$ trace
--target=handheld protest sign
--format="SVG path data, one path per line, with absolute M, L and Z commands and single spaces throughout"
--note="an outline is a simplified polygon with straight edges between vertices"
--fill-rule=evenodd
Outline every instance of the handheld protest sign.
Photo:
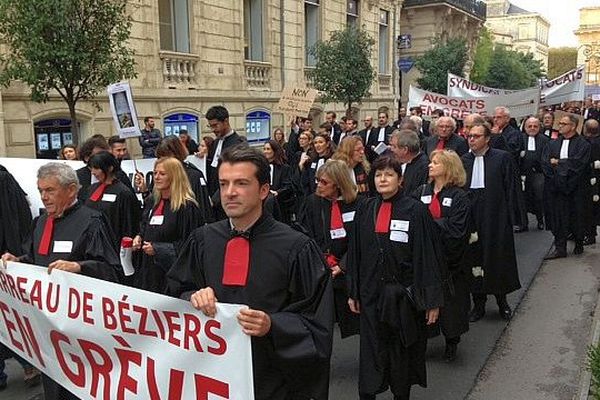
M 137 114 L 133 100 L 130 86 L 128 82 L 119 82 L 108 86 L 107 90 L 111 112 L 116 127 L 119 134 L 119 137 L 124 138 L 136 137 L 141 135 Z

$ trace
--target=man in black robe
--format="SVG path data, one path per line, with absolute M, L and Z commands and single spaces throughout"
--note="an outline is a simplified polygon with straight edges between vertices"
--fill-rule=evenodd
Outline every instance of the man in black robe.
M 365 154 L 369 162 L 374 161 L 378 155 L 371 147 L 374 141 L 374 138 L 371 136 L 376 136 L 376 129 L 373 125 L 373 118 L 371 115 L 367 115 L 363 121 L 364 125 L 364 129 L 358 132 L 358 134 L 361 138 L 365 147 Z M 370 143 L 371 145 L 366 145 Z
M 591 153 L 591 145 L 584 137 L 577 134 L 578 117 L 572 115 L 561 117 L 559 124 L 560 137 L 550 143 L 543 155 L 542 166 L 546 179 L 545 184 L 548 189 L 551 223 L 555 249 L 545 259 L 565 258 L 567 254 L 567 236 L 572 232 L 575 242 L 574 254 L 583 254 L 583 245 L 585 221 L 585 206 L 589 183 L 589 165 Z
M 333 141 L 338 145 L 340 140 L 339 139 L 340 135 L 343 131 L 340 125 L 336 120 L 336 113 L 332 111 L 330 111 L 326 113 L 325 121 L 331 126 L 329 133 Z
M 390 147 L 396 158 L 402 163 L 403 175 L 402 183 L 404 192 L 410 195 L 419 187 L 427 182 L 429 171 L 429 160 L 427 156 L 420 148 L 420 140 L 418 136 L 415 132 L 408 130 L 402 130 L 392 134 L 390 141 Z
M 545 180 L 541 165 L 542 155 L 546 147 L 551 139 L 540 132 L 540 121 L 534 117 L 530 117 L 525 122 L 525 133 L 523 133 L 524 149 L 521 153 L 520 166 L 520 175 L 524 177 L 525 181 L 525 186 L 524 191 L 526 203 L 527 211 L 533 213 L 537 218 L 538 229 L 542 230 L 545 228 L 544 223 L 544 180 Z
M 518 172 L 518 167 L 520 155 L 524 148 L 521 132 L 510 123 L 511 119 L 510 112 L 507 107 L 496 107 L 493 116 L 494 125 L 492 129 L 492 134 L 498 134 L 504 137 L 507 148 L 506 150 L 511 153 L 514 163 L 515 195 L 511 200 L 512 214 L 514 230 L 517 234 L 528 230 L 528 222 L 525 204 L 525 199 L 522 188 L 520 176 Z
M 269 193 L 269 164 L 265 157 L 254 149 L 237 147 L 223 153 L 219 169 L 220 195 L 224 209 L 229 219 L 206 225 L 195 230 L 183 247 L 175 265 L 168 273 L 168 295 L 191 299 L 192 305 L 209 316 L 215 316 L 215 301 L 248 305 L 249 309 L 241 310 L 238 320 L 244 332 L 252 337 L 255 398 L 269 400 L 305 398 L 324 399 L 328 398 L 329 368 L 333 329 L 333 300 L 329 271 L 315 242 L 306 236 L 275 220 L 267 213 L 263 213 L 263 203 Z M 240 256 L 232 260 L 237 245 L 246 247 L 246 258 Z
M 600 223 L 600 125 L 598 121 L 594 119 L 590 119 L 584 123 L 584 136 L 589 141 L 591 146 L 590 175 L 590 192 L 588 196 L 588 205 L 586 209 L 587 214 L 585 220 L 587 224 L 585 231 L 584 245 L 596 244 L 597 228 Z
M 466 153 L 469 149 L 466 140 L 456 134 L 456 121 L 451 117 L 442 116 L 438 118 L 435 127 L 437 135 L 433 135 L 426 139 L 426 143 L 425 147 L 428 158 L 432 152 L 437 149 L 441 149 L 454 150 L 459 156 L 459 157 Z
M 550 112 L 545 112 L 542 117 L 542 125 L 539 132 L 543 134 L 547 137 L 554 140 L 559 137 L 559 133 L 554 127 L 554 115 Z
M 471 151 L 462 156 L 467 179 L 465 187 L 469 192 L 471 203 L 473 227 L 473 233 L 467 256 L 475 280 L 471 290 L 474 304 L 470 317 L 471 322 L 479 321 L 485 314 L 485 306 L 488 294 L 495 294 L 501 317 L 507 321 L 511 318 L 512 312 L 506 298 L 507 294 L 520 288 L 511 219 L 511 197 L 514 196 L 515 184 L 513 162 L 509 153 L 489 147 L 491 132 L 489 125 L 475 125 L 470 129 L 468 138 Z
M 54 269 L 80 274 L 99 279 L 116 282 L 121 281 L 122 273 L 119 257 L 113 246 L 113 240 L 107 220 L 101 213 L 82 205 L 77 201 L 78 181 L 75 171 L 67 165 L 59 163 L 48 163 L 38 169 L 38 189 L 47 212 L 34 219 L 31 231 L 24 240 L 23 248 L 18 257 L 8 252 L 1 257 L 3 261 L 18 261 L 48 267 L 50 273 Z M 49 377 L 43 376 L 45 400 L 69 400 L 78 398 Z

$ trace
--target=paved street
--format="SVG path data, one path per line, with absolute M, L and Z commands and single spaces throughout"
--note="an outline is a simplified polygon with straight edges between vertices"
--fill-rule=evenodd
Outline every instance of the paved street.
M 520 303 L 515 316 L 509 325 L 499 318 L 494 300 L 488 302 L 486 317 L 471 327 L 459 346 L 459 356 L 455 363 L 447 364 L 442 360 L 444 344 L 440 337 L 430 341 L 428 356 L 429 389 L 413 388 L 414 400 L 443 400 L 572 399 L 578 389 L 579 375 L 590 332 L 593 310 L 596 306 L 599 270 L 600 245 L 587 247 L 584 256 L 549 262 L 542 265 L 542 258 L 550 247 L 552 239 L 550 233 L 534 230 L 515 236 L 523 289 L 508 297 L 512 307 Z M 332 366 L 331 399 L 357 399 L 358 341 L 355 337 L 343 341 L 336 337 Z M 2 393 L 1 400 L 29 400 L 40 391 L 24 389 L 20 368 L 11 360 L 9 364 L 10 381 L 8 390 Z M 379 398 L 392 399 L 389 393 Z

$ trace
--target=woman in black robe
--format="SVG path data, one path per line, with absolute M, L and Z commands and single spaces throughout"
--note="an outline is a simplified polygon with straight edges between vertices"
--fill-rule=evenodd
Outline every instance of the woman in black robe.
M 316 188 L 316 183 L 315 179 L 317 170 L 333 155 L 333 144 L 329 135 L 324 133 L 320 133 L 315 136 L 313 143 L 315 152 L 309 160 L 303 164 L 304 166 L 301 173 L 301 181 L 304 195 L 307 196 L 315 192 Z
M 470 204 L 467 193 L 462 189 L 466 180 L 466 175 L 461 160 L 455 151 L 449 150 L 434 150 L 431 154 L 431 162 L 429 166 L 430 183 L 424 185 L 417 189 L 415 195 L 427 206 L 439 230 L 449 275 L 453 290 L 446 293 L 445 304 L 441 309 L 439 323 L 430 329 L 430 337 L 437 335 L 441 329 L 446 341 L 445 357 L 446 361 L 451 362 L 456 358 L 457 346 L 460 341 L 460 336 L 469 330 L 470 292 L 470 281 L 464 258 L 470 235 Z
M 344 161 L 349 169 L 351 178 L 356 185 L 359 193 L 367 195 L 370 193 L 369 180 L 370 165 L 365 156 L 365 148 L 360 136 L 356 135 L 354 136 L 346 137 L 341 141 L 332 158 L 335 159 Z
M 374 162 L 375 180 L 378 196 L 369 200 L 357 213 L 355 229 L 351 234 L 348 255 L 347 275 L 350 280 L 350 294 L 349 305 L 352 311 L 360 314 L 360 359 L 359 392 L 361 399 L 375 399 L 376 394 L 384 392 L 390 387 L 395 399 L 409 399 L 411 385 L 416 384 L 426 387 L 425 353 L 427 337 L 426 326 L 436 322 L 439 312 L 439 307 L 443 306 L 444 257 L 436 227 L 427 207 L 401 190 L 402 169 L 399 160 L 385 155 Z
M 92 175 L 99 181 L 90 186 L 89 197 L 85 200 L 85 205 L 104 213 L 108 220 L 115 240 L 115 248 L 118 249 L 120 241 L 124 237 L 133 237 L 139 228 L 141 213 L 141 206 L 135 194 L 123 183 L 117 179 L 116 174 L 120 169 L 119 162 L 110 152 L 101 152 L 94 155 L 89 159 L 88 166 L 91 170 Z
M 166 274 L 176 259 L 182 244 L 193 230 L 205 223 L 197 203 L 192 192 L 182 164 L 178 159 L 167 157 L 157 160 L 154 169 L 154 184 L 153 195 L 147 198 L 142 217 L 139 234 L 134 238 L 133 249 L 138 252 L 137 268 L 135 280 L 136 287 L 158 293 L 164 293 L 166 286 Z
M 351 312 L 348 305 L 348 296 L 346 276 L 347 255 L 349 234 L 353 230 L 356 212 L 366 200 L 363 196 L 358 194 L 356 186 L 349 177 L 347 164 L 339 160 L 328 160 L 317 172 L 317 188 L 315 193 L 307 197 L 299 215 L 299 222 L 320 247 L 331 270 L 333 281 L 336 320 L 339 325 L 342 338 L 359 333 L 359 320 L 358 315 Z
M 278 213 L 270 212 L 279 220 L 285 223 L 289 223 L 291 214 L 295 203 L 295 198 L 292 186 L 290 167 L 286 163 L 286 157 L 285 152 L 276 140 L 268 140 L 263 147 L 263 153 L 269 162 L 270 166 L 270 194 L 266 201 L 265 206 L 270 206 L 279 210 L 279 216 L 277 217 Z

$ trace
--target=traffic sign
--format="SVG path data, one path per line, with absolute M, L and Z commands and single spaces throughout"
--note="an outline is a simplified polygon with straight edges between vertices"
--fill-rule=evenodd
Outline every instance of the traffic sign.
M 397 65 L 400 71 L 407 73 L 411 70 L 414 65 L 415 61 L 412 58 L 409 57 L 405 58 L 399 58 L 397 62 Z

